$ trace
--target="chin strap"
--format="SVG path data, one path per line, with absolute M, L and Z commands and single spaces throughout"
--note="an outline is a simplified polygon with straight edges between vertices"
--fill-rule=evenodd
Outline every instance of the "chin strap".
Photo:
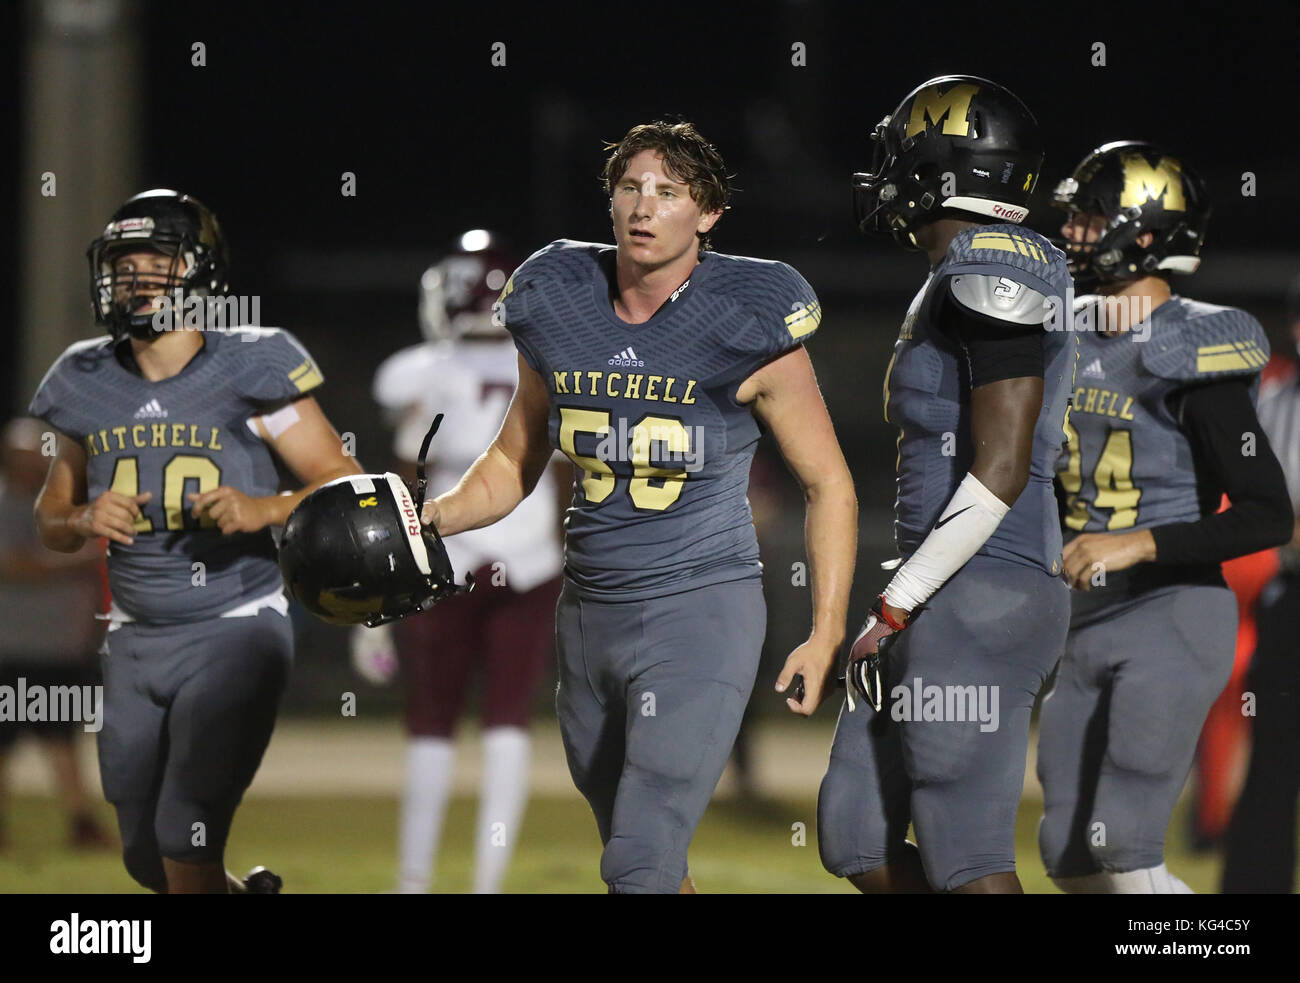
M 415 505 L 417 512 L 421 512 L 425 499 L 427 485 L 426 466 L 426 460 L 431 442 L 438 430 L 443 419 L 444 415 L 439 412 L 435 417 L 421 444 L 417 461 L 417 468 L 416 472 L 417 484 L 415 491 Z
M 444 414 L 438 413 L 422 441 L 417 461 L 416 478 L 416 487 L 414 497 L 417 515 L 422 515 L 427 489 L 426 461 L 431 442 L 440 427 Z M 451 593 L 467 592 L 473 589 L 475 582 L 472 574 L 466 571 L 464 585 L 458 585 L 452 582 L 449 589 Z M 435 524 L 431 523 L 423 527 L 435 540 L 445 553 L 445 547 Z

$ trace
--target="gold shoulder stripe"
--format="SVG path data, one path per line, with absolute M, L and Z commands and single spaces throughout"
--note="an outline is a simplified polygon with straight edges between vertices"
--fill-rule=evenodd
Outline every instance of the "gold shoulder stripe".
M 806 336 L 817 328 L 821 319 L 821 310 L 819 301 L 801 308 L 784 318 L 785 323 L 792 337 L 796 339 Z
M 971 241 L 971 248 L 979 249 L 979 248 L 1014 252 L 1018 251 L 1010 236 L 1004 233 L 981 233 L 975 235 Z
M 304 392 L 319 385 L 324 381 L 322 376 L 310 359 L 302 363 L 288 374 L 288 378 L 293 382 L 299 392 Z
M 1267 363 L 1267 357 L 1254 341 L 1240 341 L 1230 343 L 1198 347 L 1197 373 L 1229 371 L 1260 368 Z
M 1010 236 L 1015 242 L 1022 254 L 1041 262 L 1046 262 L 1046 258 L 1039 247 L 1035 244 L 1024 239 L 1021 236 L 1015 235 Z
M 1197 372 L 1202 373 L 1232 371 L 1247 369 L 1251 367 L 1244 357 L 1236 352 L 1218 355 L 1208 356 L 1199 356 L 1197 362 Z
M 1047 262 L 1046 256 L 1038 245 L 1019 236 L 1005 233 L 986 232 L 976 234 L 971 241 L 971 249 L 992 249 L 1017 253 L 1040 262 Z

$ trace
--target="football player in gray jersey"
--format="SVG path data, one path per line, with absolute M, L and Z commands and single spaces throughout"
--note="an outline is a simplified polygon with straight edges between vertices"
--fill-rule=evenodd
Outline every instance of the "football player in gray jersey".
M 728 177 L 722 158 L 688 122 L 638 125 L 611 151 L 604 174 L 616 245 L 558 241 L 537 252 L 513 274 L 498 309 L 519 350 L 519 384 L 496 439 L 453 488 L 425 506 L 425 515 L 445 536 L 495 522 L 513 510 L 534 486 L 556 447 L 582 469 L 566 519 L 564 582 L 555 620 L 560 680 L 556 702 L 570 772 L 592 809 L 603 844 L 600 876 L 614 893 L 689 893 L 687 849 L 727 760 L 756 676 L 766 625 L 757 542 L 746 494 L 749 468 L 762 425 L 768 427 L 805 493 L 814 621 L 809 638 L 789 656 L 777 684 L 793 713 L 810 714 L 819 703 L 840 647 L 856 550 L 856 503 L 853 486 L 803 344 L 817 330 L 822 311 L 808 282 L 785 263 L 714 253 L 707 237 L 727 205 Z
M 924 251 L 932 269 L 904 319 L 885 378 L 885 418 L 900 429 L 895 529 L 902 563 L 873 608 L 851 650 L 846 700 L 819 795 L 819 841 L 823 865 L 865 892 L 1020 892 L 1015 869 L 1014 826 L 1022 785 L 1032 703 L 1063 646 L 1068 616 L 1067 590 L 1059 578 L 1061 544 L 1052 485 L 1076 350 L 1072 333 L 1050 330 L 1071 286 L 1064 255 L 1020 224 L 1044 157 L 1036 120 L 1016 95 L 991 81 L 968 76 L 946 76 L 917 86 L 876 129 L 877 154 L 873 172 L 854 176 L 860 230 L 891 233 L 906 248 Z M 905 839 L 909 821 L 915 827 L 919 850 Z
M 213 330 L 218 299 L 227 292 L 227 248 L 213 213 L 190 196 L 160 189 L 136 195 L 120 208 L 89 251 L 93 313 L 110 335 L 71 345 L 45 376 L 29 408 L 58 432 L 57 449 L 34 513 L 41 539 L 51 549 L 68 553 L 101 536 L 109 539 L 108 566 L 113 602 L 103 657 L 105 696 L 99 751 L 103 788 L 117 811 L 127 871 L 141 884 L 162 894 L 278 890 L 278 879 L 263 870 L 241 882 L 225 874 L 223 854 L 233 814 L 268 744 L 292 659 L 292 636 L 270 527 L 281 524 L 306 493 L 329 480 L 360 471 L 310 393 L 324 381 L 312 358 L 286 331 L 253 327 Z M 304 486 L 280 496 L 273 453 Z
M 1119 142 L 1096 148 L 1057 188 L 1053 202 L 1067 213 L 1063 242 L 1079 289 L 1096 292 L 1078 299 L 1075 325 L 1081 353 L 1066 431 L 1069 443 L 1057 466 L 1065 537 L 1064 576 L 1074 589 L 1070 632 L 1064 656 L 1041 711 L 1038 768 L 1046 801 L 1038 838 L 1046 870 L 1061 889 L 1073 893 L 1188 893 L 1189 887 L 1165 868 L 1164 839 L 1172 809 L 1186 779 L 1206 714 L 1229 678 L 1234 659 L 1238 607 L 1219 570 L 1222 561 L 1282 544 L 1292 535 L 1290 501 L 1280 467 L 1255 414 L 1254 397 L 1269 347 L 1258 322 L 1244 311 L 1192 301 L 1172 293 L 1170 275 L 1195 272 L 1210 212 L 1204 184 L 1184 162 L 1147 143 Z

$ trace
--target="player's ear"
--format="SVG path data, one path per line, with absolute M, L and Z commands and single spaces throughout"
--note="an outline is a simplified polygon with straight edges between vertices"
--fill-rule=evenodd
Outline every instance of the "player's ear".
M 723 213 L 721 209 L 716 211 L 703 213 L 697 226 L 697 232 L 702 236 L 708 233 L 720 218 Z
M 1150 246 L 1154 240 L 1154 234 L 1149 231 L 1141 234 L 1136 241 L 1136 245 L 1141 248 L 1146 248 Z

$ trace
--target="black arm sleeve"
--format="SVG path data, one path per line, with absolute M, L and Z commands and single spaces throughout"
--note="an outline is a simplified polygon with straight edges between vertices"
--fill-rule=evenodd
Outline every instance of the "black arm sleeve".
M 961 343 L 967 354 L 972 388 L 1012 378 L 1031 377 L 1042 378 L 1044 372 L 1043 327 L 1039 325 L 1025 325 L 1006 322 L 967 308 L 949 298 L 945 298 L 940 320 L 943 330 Z
M 1192 446 L 1203 504 L 1215 509 L 1220 493 L 1227 493 L 1231 506 L 1223 512 L 1210 512 L 1197 521 L 1166 524 L 1152 528 L 1158 564 L 1216 563 L 1285 543 L 1292 537 L 1294 520 L 1282 470 L 1259 423 L 1249 393 L 1247 380 L 1237 378 L 1219 381 L 1185 391 L 1175 409 Z M 1254 434 L 1254 455 L 1245 454 L 1246 435 Z

